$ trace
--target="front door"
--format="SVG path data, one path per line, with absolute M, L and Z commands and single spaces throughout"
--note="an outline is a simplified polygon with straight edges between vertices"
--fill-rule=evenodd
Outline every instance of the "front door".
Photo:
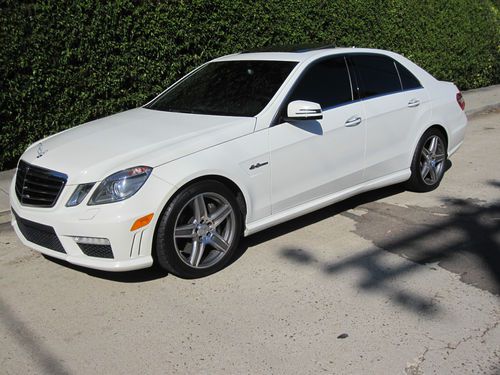
M 353 89 L 346 59 L 342 56 L 326 58 L 311 64 L 302 75 L 283 106 L 284 114 L 288 103 L 295 100 L 304 100 L 319 103 L 323 111 L 323 119 L 317 120 L 281 121 L 269 129 L 272 206 L 273 214 L 286 210 L 359 184 L 363 181 L 365 138 L 364 112 L 362 103 L 354 100 L 357 94 Z

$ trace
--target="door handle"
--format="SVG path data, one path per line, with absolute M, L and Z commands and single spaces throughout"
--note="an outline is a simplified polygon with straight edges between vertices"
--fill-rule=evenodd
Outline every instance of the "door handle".
M 411 99 L 408 103 L 408 107 L 413 108 L 411 107 L 416 107 L 420 105 L 420 100 L 416 99 Z
M 358 125 L 362 122 L 362 118 L 358 116 L 353 116 L 346 120 L 345 125 L 347 127 L 353 127 Z

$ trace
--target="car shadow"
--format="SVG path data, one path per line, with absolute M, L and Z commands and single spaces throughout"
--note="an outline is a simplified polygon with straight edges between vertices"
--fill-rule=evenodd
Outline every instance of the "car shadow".
M 338 214 L 342 212 L 360 205 L 403 192 L 406 189 L 401 185 L 396 185 L 376 190 L 353 197 L 346 200 L 284 223 L 242 239 L 234 257 L 225 268 L 230 266 L 245 254 L 248 248 L 294 231 Z M 135 271 L 117 272 L 102 271 L 75 265 L 63 260 L 42 254 L 47 260 L 70 269 L 98 278 L 111 281 L 123 283 L 138 283 L 150 281 L 166 277 L 170 274 L 156 266 Z
M 406 190 L 402 184 L 398 184 L 364 193 L 347 199 L 318 210 L 280 224 L 242 239 L 242 246 L 246 252 L 247 247 L 252 247 L 262 243 L 316 223 L 339 214 L 350 209 L 357 207 L 364 204 L 402 193 Z
M 240 258 L 244 255 L 248 248 L 287 234 L 295 231 L 364 204 L 375 201 L 404 192 L 406 190 L 403 184 L 398 184 L 363 193 L 294 219 L 257 233 L 248 237 L 243 237 L 233 258 L 225 267 L 229 267 Z M 150 268 L 133 271 L 119 272 L 112 272 L 96 270 L 80 266 L 75 265 L 59 259 L 44 255 L 44 257 L 52 262 L 59 264 L 79 272 L 85 273 L 90 276 L 112 281 L 126 283 L 137 283 L 150 281 L 166 277 L 169 273 L 155 265 Z M 446 171 L 452 166 L 451 161 L 447 160 Z
M 34 363 L 35 369 L 29 369 L 37 373 L 59 375 L 70 374 L 72 373 L 67 366 L 67 361 L 63 358 L 51 348 L 50 342 L 31 327 L 30 322 L 22 319 L 23 314 L 18 313 L 19 306 L 15 304 L 11 306 L 0 297 L 0 324 L 4 333 L 9 335 L 19 347 L 23 349 L 26 353 L 21 353 Z M 9 352 L 6 344 L 3 353 L 5 359 Z M 3 343 L 7 342 L 6 337 L 3 337 Z
M 66 261 L 48 256 L 43 253 L 44 258 L 52 262 L 65 267 L 88 275 L 94 277 L 106 280 L 124 283 L 139 283 L 156 280 L 157 279 L 163 278 L 169 275 L 168 271 L 163 270 L 156 266 L 154 266 L 149 268 L 132 271 L 118 272 L 102 271 L 88 268 L 72 264 Z
M 318 210 L 288 221 L 244 238 L 241 241 L 237 253 L 227 267 L 238 260 L 249 248 L 293 232 L 339 214 L 346 211 L 367 203 L 375 201 L 404 192 L 406 190 L 403 184 L 398 184 L 360 194 Z
M 368 203 L 369 199 L 363 198 L 362 201 L 369 204 L 363 207 L 368 212 L 360 217 L 347 212 L 343 214 L 356 221 L 356 229 L 355 233 L 373 242 L 374 246 L 366 249 L 360 249 L 354 254 L 337 261 L 321 261 L 315 257 L 314 250 L 298 248 L 283 248 L 280 254 L 287 261 L 304 266 L 311 266 L 328 276 L 337 276 L 343 273 L 353 271 L 360 275 L 355 285 L 358 290 L 368 293 L 382 294 L 387 296 L 389 301 L 417 314 L 436 315 L 440 310 L 439 303 L 439 292 L 424 296 L 420 287 L 413 291 L 411 287 L 405 286 L 405 279 L 416 273 L 441 268 L 458 275 L 462 282 L 490 292 L 494 295 L 500 295 L 500 226 L 498 220 L 500 213 L 500 201 L 489 204 L 472 199 L 443 199 L 443 207 L 423 208 L 412 207 L 408 208 L 394 206 L 381 202 Z M 388 253 L 397 254 L 406 261 L 397 264 L 387 265 L 386 258 Z M 489 183 L 496 187 L 500 187 L 499 183 Z M 349 206 L 355 206 L 357 198 Z
M 336 203 L 326 207 L 275 226 L 242 239 L 241 245 L 241 250 L 239 256 L 243 255 L 247 248 L 251 247 L 313 224 L 364 204 L 372 202 L 391 196 L 399 194 L 407 190 L 404 183 L 402 183 L 366 192 Z M 447 160 L 445 166 L 446 171 L 452 167 L 452 162 Z
M 307 132 L 318 135 L 323 135 L 323 130 L 320 122 L 316 120 L 304 120 L 296 121 L 290 120 L 289 123 L 295 127 Z

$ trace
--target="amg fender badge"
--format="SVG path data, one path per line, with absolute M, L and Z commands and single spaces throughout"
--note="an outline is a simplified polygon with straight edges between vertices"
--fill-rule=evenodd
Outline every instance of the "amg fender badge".
M 259 168 L 268 164 L 268 162 L 264 162 L 262 163 L 258 163 L 251 165 L 249 169 L 252 170 L 257 169 L 255 168 Z

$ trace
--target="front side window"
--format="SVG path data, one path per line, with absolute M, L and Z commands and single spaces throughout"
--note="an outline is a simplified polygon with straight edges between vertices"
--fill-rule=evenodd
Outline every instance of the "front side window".
M 320 104 L 323 110 L 349 102 L 353 100 L 351 85 L 346 63 L 344 57 L 336 57 L 319 61 L 315 63 L 305 71 L 297 85 L 293 89 L 288 102 L 296 100 L 302 100 L 314 102 Z
M 201 68 L 177 84 L 150 104 L 146 108 L 163 111 L 202 114 L 228 116 L 235 116 L 252 117 L 258 114 L 268 103 L 283 83 L 297 63 L 285 61 L 224 61 L 210 63 Z
M 357 75 L 360 85 L 360 93 L 362 98 L 367 98 L 402 91 L 401 83 L 394 61 L 389 57 L 381 55 L 369 54 L 371 55 L 352 55 L 350 58 L 356 69 Z

